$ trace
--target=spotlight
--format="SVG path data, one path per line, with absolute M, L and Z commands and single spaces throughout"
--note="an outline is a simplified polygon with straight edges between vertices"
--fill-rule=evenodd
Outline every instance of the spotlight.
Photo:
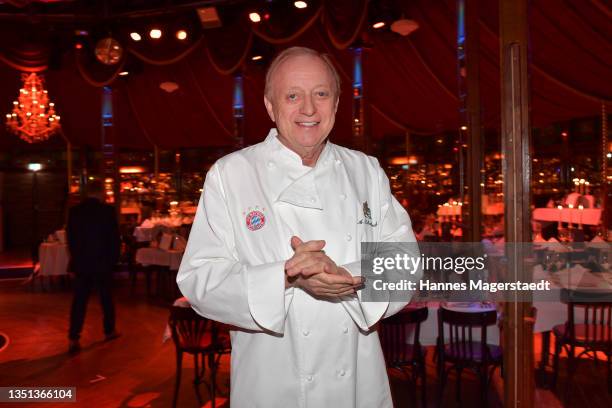
M 263 59 L 263 56 L 261 55 L 255 55 L 251 58 L 253 62 L 254 61 L 257 61 Z
M 385 22 L 381 21 L 377 21 L 379 22 L 375 22 L 372 26 L 374 29 L 378 29 L 384 27 L 386 25 Z
M 464 131 L 468 129 L 467 126 L 463 125 L 460 129 Z
M 75 45 L 75 48 L 79 50 L 83 48 L 83 44 L 79 42 L 78 41 Z
M 612 153 L 607 153 L 606 157 L 608 158 L 612 158 Z
M 131 39 L 136 42 L 141 41 L 142 37 L 141 36 L 138 32 L 131 32 L 130 35 Z
M 187 32 L 184 30 L 178 30 L 176 34 L 176 38 L 180 40 L 184 40 L 187 39 Z
M 149 34 L 152 39 L 157 39 L 161 38 L 162 34 L 162 31 L 159 29 L 155 29 L 157 28 L 150 30 Z
M 249 12 L 249 18 L 253 23 L 257 23 L 261 21 L 261 17 L 259 13 L 255 12 L 251 12 L 250 14 Z
M 295 7 L 299 9 L 303 9 L 307 7 L 307 3 L 304 1 L 295 1 L 294 4 Z
M 123 71 L 118 74 L 120 76 L 126 76 L 130 73 L 127 71 Z

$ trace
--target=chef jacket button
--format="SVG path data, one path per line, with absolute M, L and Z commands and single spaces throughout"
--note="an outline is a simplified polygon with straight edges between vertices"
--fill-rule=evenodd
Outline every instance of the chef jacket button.
M 338 165 L 342 164 L 342 161 L 339 159 L 335 159 L 335 163 Z
M 341 195 L 340 193 L 340 197 L 343 201 L 344 200 L 347 198 L 347 195 L 343 193 Z
M 268 168 L 273 168 L 275 166 L 274 162 L 270 161 L 269 160 L 267 164 Z
M 311 375 L 309 375 L 306 377 L 307 381 L 312 382 L 313 380 L 313 376 Z
M 343 333 L 346 333 L 344 334 L 348 333 L 348 327 L 344 327 L 343 329 Z
M 311 203 L 315 203 L 316 202 L 316 198 L 314 197 L 310 197 L 310 201 Z
M 307 336 L 311 333 L 307 330 L 304 330 L 303 333 L 304 336 Z
M 346 239 L 347 241 L 351 241 L 352 239 L 352 235 L 350 234 L 346 234 Z
M 339 373 L 340 376 L 345 376 L 346 372 L 345 370 L 340 370 Z

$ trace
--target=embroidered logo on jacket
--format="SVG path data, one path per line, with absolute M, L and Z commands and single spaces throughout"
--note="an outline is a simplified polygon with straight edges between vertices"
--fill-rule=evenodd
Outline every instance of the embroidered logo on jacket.
M 249 212 L 246 216 L 246 225 L 249 230 L 254 231 L 258 230 L 264 227 L 266 222 L 266 218 L 263 212 L 257 209 Z
M 369 225 L 373 227 L 377 227 L 377 222 L 373 222 L 371 216 L 371 211 L 367 202 L 368 201 L 365 201 L 362 206 L 363 206 L 363 210 L 364 218 L 358 221 L 358 224 L 364 224 Z

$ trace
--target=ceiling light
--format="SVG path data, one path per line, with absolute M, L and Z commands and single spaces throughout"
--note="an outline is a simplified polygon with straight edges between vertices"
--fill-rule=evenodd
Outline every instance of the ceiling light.
M 176 34 L 176 38 L 180 40 L 183 40 L 187 39 L 187 32 L 184 30 L 178 30 Z
M 127 71 L 122 71 L 117 75 L 122 76 L 126 76 L 130 73 Z
M 159 29 L 152 29 L 149 34 L 152 39 L 157 39 L 161 38 L 162 34 L 162 31 Z
M 257 61 L 262 59 L 264 57 L 260 55 L 256 55 L 251 58 L 253 61 Z
M 138 42 L 136 41 L 141 41 L 142 37 L 141 36 L 138 32 L 132 32 L 131 31 L 130 36 L 132 40 Z
M 42 168 L 42 164 L 38 163 L 29 163 L 28 165 L 28 169 L 31 171 L 36 172 L 41 170 Z
M 250 14 L 249 12 L 249 18 L 253 23 L 257 23 L 261 21 L 261 17 L 260 14 L 255 12 L 251 12 Z
M 415 20 L 407 19 L 401 19 L 392 23 L 390 27 L 392 31 L 397 33 L 403 36 L 406 36 L 417 30 L 419 28 L 419 24 Z
M 222 23 L 219 17 L 216 7 L 206 7 L 198 8 L 197 11 L 202 27 L 206 29 L 213 28 L 217 28 L 222 26 Z
M 375 23 L 371 26 L 375 29 L 378 29 L 383 27 L 385 26 L 385 22 L 381 21 L 379 21 Z
M 294 4 L 295 7 L 299 9 L 303 9 L 307 7 L 307 3 L 304 1 L 295 1 Z

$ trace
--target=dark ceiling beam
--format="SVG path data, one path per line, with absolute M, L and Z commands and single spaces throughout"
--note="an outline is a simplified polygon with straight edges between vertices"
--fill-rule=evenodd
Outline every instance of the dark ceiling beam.
M 173 12 L 178 12 L 191 10 L 202 7 L 223 6 L 245 3 L 245 0 L 203 0 L 181 4 L 172 4 L 171 2 L 161 7 L 136 9 L 127 11 L 117 12 L 110 10 L 106 16 L 102 17 L 97 12 L 77 13 L 47 13 L 41 12 L 35 13 L 24 11 L 14 12 L 0 12 L 0 21 L 30 22 L 33 23 L 48 22 L 53 23 L 84 23 L 103 20 L 110 20 L 125 19 L 157 16 Z

